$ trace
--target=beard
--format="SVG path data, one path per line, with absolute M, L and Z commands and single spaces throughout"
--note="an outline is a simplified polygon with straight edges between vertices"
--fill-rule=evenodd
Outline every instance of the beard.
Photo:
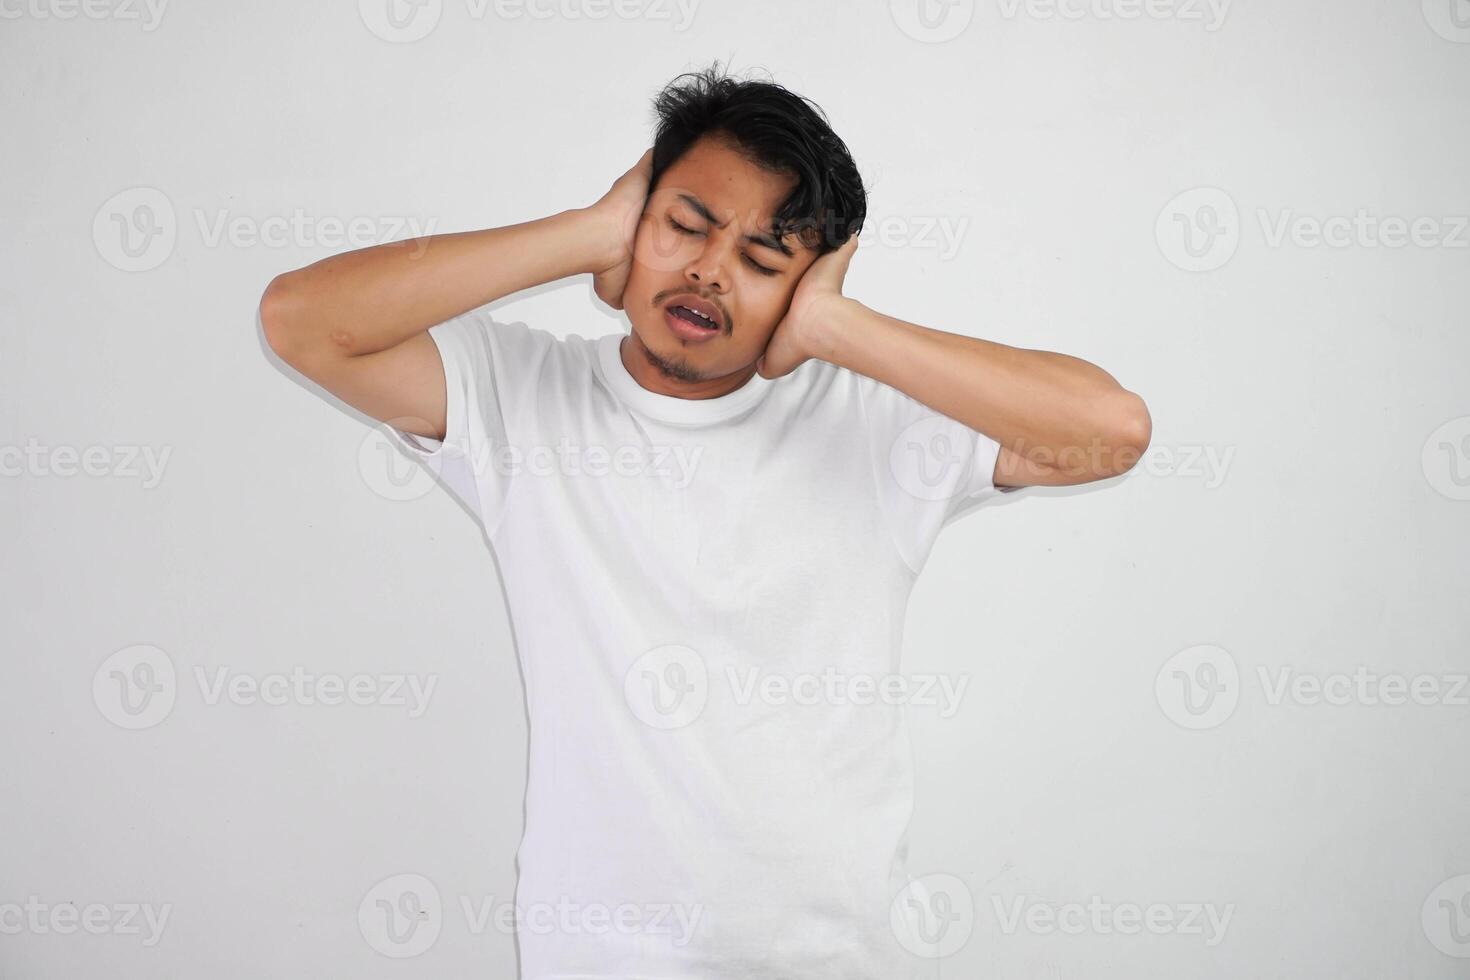
M 640 341 L 639 346 L 646 360 L 665 378 L 686 382 L 694 382 L 706 380 L 713 376 L 700 371 L 683 358 L 665 356 L 645 345 Z

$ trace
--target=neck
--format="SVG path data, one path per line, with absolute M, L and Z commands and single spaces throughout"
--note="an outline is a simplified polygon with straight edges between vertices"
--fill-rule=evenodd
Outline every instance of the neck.
M 687 399 L 706 399 L 719 397 L 739 389 L 757 373 L 754 363 L 731 374 L 715 377 L 706 377 L 693 370 L 681 359 L 666 359 L 649 350 L 634 331 L 619 343 L 619 356 L 627 371 L 641 387 L 658 394 Z

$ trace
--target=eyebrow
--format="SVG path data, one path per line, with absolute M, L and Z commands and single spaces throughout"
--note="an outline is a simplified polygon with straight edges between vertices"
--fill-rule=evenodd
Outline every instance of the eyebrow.
M 782 241 L 768 231 L 763 231 L 753 235 L 742 236 L 744 241 L 760 245 L 779 252 L 789 257 L 794 254 L 793 250 Z M 722 229 L 729 223 L 719 223 L 710 211 L 698 198 L 686 193 L 681 193 L 677 196 L 691 207 L 705 220 Z

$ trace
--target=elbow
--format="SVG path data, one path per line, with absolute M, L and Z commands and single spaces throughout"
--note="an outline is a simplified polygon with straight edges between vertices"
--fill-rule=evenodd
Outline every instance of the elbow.
M 1116 416 L 1111 442 L 1115 449 L 1115 476 L 1129 471 L 1145 453 L 1151 443 L 1152 429 L 1151 417 L 1143 398 L 1132 392 L 1125 392 Z
M 266 344 L 284 361 L 293 365 L 296 361 L 300 343 L 299 333 L 292 311 L 294 303 L 291 273 L 283 273 L 272 279 L 264 291 L 259 302 L 258 311 L 261 328 Z

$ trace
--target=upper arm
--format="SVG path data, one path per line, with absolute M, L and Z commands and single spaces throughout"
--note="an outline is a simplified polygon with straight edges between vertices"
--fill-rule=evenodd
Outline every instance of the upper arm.
M 1058 486 L 1071 484 L 1078 481 L 1055 467 L 1039 462 L 1028 461 L 1020 454 L 1001 444 L 997 454 L 992 479 L 994 486 L 1001 489 L 1017 489 L 1027 486 Z
M 302 371 L 342 400 L 375 419 L 401 431 L 441 440 L 446 434 L 446 379 L 439 351 L 426 331 L 413 336 L 393 347 L 374 353 L 326 358 Z
M 375 419 L 412 434 L 439 439 L 445 436 L 447 399 L 445 373 L 437 346 L 427 332 L 416 334 L 394 346 L 372 353 L 353 355 L 330 348 L 329 344 L 308 344 L 290 324 L 281 300 L 268 289 L 260 307 L 262 326 L 271 348 L 288 364 L 348 404 Z

